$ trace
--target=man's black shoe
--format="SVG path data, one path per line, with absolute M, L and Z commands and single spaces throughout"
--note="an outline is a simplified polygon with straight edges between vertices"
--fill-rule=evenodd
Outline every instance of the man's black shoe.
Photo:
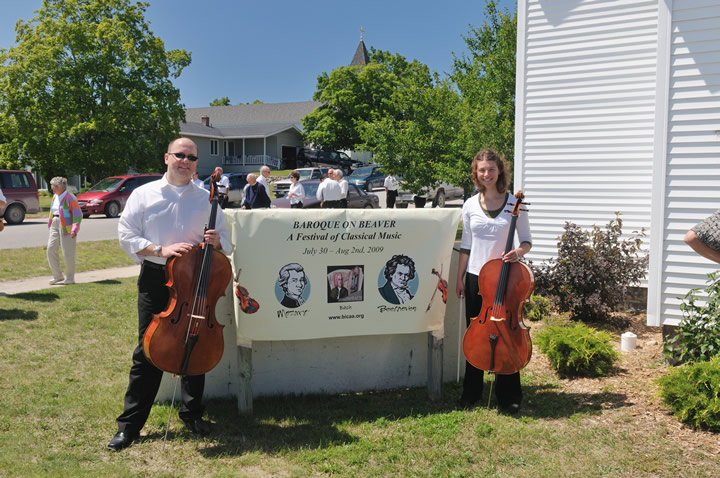
M 210 424 L 206 421 L 201 418 L 190 420 L 183 420 L 183 423 L 194 433 L 203 436 L 208 436 L 210 433 Z
M 115 451 L 119 451 L 129 446 L 137 437 L 136 435 L 131 435 L 125 432 L 117 432 L 113 437 L 107 445 L 107 447 Z

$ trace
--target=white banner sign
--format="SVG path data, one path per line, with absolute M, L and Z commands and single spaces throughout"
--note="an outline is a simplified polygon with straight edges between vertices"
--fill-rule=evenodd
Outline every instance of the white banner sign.
M 444 209 L 368 210 L 341 209 L 317 210 L 277 209 L 253 210 L 224 210 L 231 227 L 235 249 L 232 259 L 235 276 L 233 286 L 238 343 L 249 340 L 293 340 L 362 335 L 414 333 L 437 330 L 442 327 L 445 308 L 443 292 L 446 288 L 452 249 L 461 213 L 459 208 Z

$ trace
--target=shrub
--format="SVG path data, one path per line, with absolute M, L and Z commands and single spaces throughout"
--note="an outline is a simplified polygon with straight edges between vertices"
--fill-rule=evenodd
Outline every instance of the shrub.
M 622 221 L 618 212 L 616 218 L 610 221 L 604 230 L 594 224 L 591 231 L 584 231 L 578 226 L 572 223 L 566 222 L 563 235 L 559 238 L 557 259 L 550 259 L 539 266 L 535 267 L 536 281 L 536 291 L 543 296 L 552 297 L 560 311 L 569 311 L 572 319 L 593 322 L 607 320 L 609 313 L 622 304 L 627 288 L 638 283 L 646 274 L 648 263 L 648 255 L 641 250 L 642 239 L 645 235 L 644 229 L 639 232 L 634 232 L 632 237 L 622 240 Z
M 619 354 L 613 348 L 611 344 L 617 337 L 611 333 L 597 330 L 580 323 L 576 323 L 570 326 L 547 326 L 538 332 L 535 341 L 541 351 L 550 359 L 552 367 L 562 376 L 585 376 L 594 377 L 607 376 Z
M 551 301 L 548 299 L 539 295 L 532 294 L 528 303 L 525 304 L 523 313 L 523 317 L 531 321 L 539 321 L 549 316 L 551 307 Z
M 660 394 L 664 402 L 672 409 L 674 416 L 683 422 L 695 427 L 707 429 L 713 431 L 720 431 L 720 357 L 715 357 L 709 361 L 687 364 L 671 370 L 669 374 L 656 380 L 660 387 Z
M 707 297 L 701 297 L 699 288 L 692 289 L 686 294 L 680 307 L 684 317 L 677 330 L 675 335 L 666 341 L 663 352 L 664 357 L 668 360 L 682 362 L 706 361 L 720 355 L 720 282 L 717 271 L 707 275 L 709 285 L 705 291 Z

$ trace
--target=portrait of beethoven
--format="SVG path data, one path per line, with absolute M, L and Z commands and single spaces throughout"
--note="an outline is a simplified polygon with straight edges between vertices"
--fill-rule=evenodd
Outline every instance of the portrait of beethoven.
M 283 290 L 283 296 L 280 302 L 284 307 L 292 308 L 296 308 L 302 305 L 305 301 L 304 293 L 308 282 L 304 269 L 300 264 L 294 263 L 290 263 L 285 265 L 280 269 L 278 279 L 278 286 Z
M 404 304 L 413 299 L 417 286 L 411 291 L 411 282 L 416 276 L 416 270 L 414 261 L 410 257 L 400 254 L 393 256 L 385 265 L 383 272 L 385 283 L 379 287 L 379 292 L 385 301 L 392 304 Z

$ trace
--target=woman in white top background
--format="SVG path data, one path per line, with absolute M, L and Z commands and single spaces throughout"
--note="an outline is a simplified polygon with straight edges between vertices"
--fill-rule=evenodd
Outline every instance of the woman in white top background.
M 473 160 L 471 178 L 479 192 L 464 203 L 462 213 L 463 229 L 459 259 L 456 291 L 458 298 L 465 297 L 466 309 L 466 325 L 469 325 L 471 318 L 478 316 L 482 308 L 482 296 L 478 296 L 478 275 L 482 267 L 488 260 L 500 258 L 507 262 L 516 262 L 531 249 L 531 236 L 527 211 L 520 211 L 516 225 L 516 232 L 519 245 L 504 254 L 510 227 L 512 211 L 516 198 L 507 191 L 509 181 L 506 163 L 502 157 L 492 150 L 486 149 L 477 153 Z M 519 372 L 511 375 L 496 375 L 496 386 L 495 393 L 499 409 L 504 412 L 513 414 L 519 411 L 522 398 Z M 484 373 L 466 362 L 466 366 L 460 405 L 464 407 L 472 406 L 481 399 L 483 387 Z
M 297 170 L 293 170 L 290 174 L 291 183 L 292 183 L 289 189 L 288 196 L 290 203 L 291 208 L 302 208 L 303 204 L 302 200 L 305 196 L 304 188 L 303 187 L 299 180 L 301 176 Z

